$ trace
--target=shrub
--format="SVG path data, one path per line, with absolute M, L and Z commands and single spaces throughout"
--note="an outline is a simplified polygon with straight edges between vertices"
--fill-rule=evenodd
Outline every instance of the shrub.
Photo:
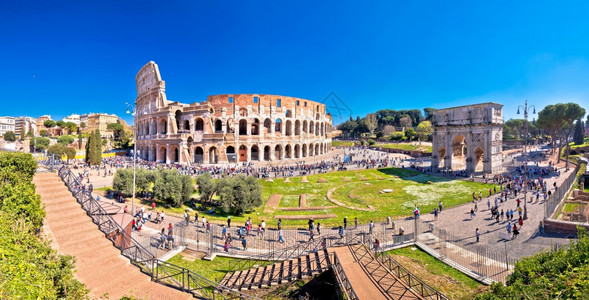
M 209 173 L 205 173 L 201 175 L 200 175 L 196 178 L 196 182 L 198 186 L 198 190 L 200 195 L 200 199 L 203 201 L 209 201 L 212 197 L 216 190 L 216 185 L 215 183 L 212 179 Z
M 369 139 L 368 142 L 369 145 L 374 145 L 375 143 L 376 142 L 372 139 Z
M 245 212 L 250 211 L 262 204 L 261 193 L 262 193 L 260 184 L 255 178 L 242 175 L 239 175 L 231 178 L 227 177 L 221 178 L 217 183 L 217 192 L 220 198 L 221 207 L 225 213 L 230 213 L 239 215 Z

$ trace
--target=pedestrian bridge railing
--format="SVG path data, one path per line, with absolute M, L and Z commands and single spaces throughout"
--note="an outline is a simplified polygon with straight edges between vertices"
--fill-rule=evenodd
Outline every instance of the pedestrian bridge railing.
M 234 291 L 224 286 L 210 280 L 185 268 L 160 260 L 137 241 L 118 223 L 111 216 L 86 189 L 77 176 L 70 170 L 64 166 L 60 168 L 58 174 L 64 182 L 74 197 L 91 219 L 121 253 L 130 260 L 132 264 L 140 268 L 140 270 L 150 276 L 153 281 L 190 293 L 197 297 L 207 299 L 258 299 L 249 295 Z

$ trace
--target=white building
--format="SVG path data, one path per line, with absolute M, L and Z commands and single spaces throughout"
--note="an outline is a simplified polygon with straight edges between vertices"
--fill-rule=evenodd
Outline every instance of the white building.
M 15 129 L 15 133 L 18 135 L 22 138 L 23 137 L 29 132 L 34 136 L 37 134 L 37 123 L 36 125 L 37 120 L 35 118 L 29 117 L 18 117 L 17 119 L 16 117 Z
M 74 123 L 79 126 L 81 122 L 81 116 L 77 114 L 72 114 L 63 119 L 64 122 L 70 122 Z
M 7 116 L 5 117 L 0 117 L 0 135 L 3 136 L 6 132 L 10 131 L 15 132 L 15 126 L 16 124 L 15 119 L 16 118 Z

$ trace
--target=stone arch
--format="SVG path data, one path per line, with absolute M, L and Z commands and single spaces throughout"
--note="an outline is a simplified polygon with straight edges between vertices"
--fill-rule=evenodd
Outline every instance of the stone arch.
M 465 136 L 461 134 L 458 134 L 453 137 L 452 142 L 452 151 L 451 155 L 452 157 L 452 161 L 451 165 L 453 170 L 462 170 L 466 168 L 466 164 L 467 150 L 466 140 Z
M 285 125 L 286 129 L 285 127 L 286 136 L 292 136 L 293 131 L 292 130 L 292 124 L 291 120 L 287 120 L 286 123 L 286 127 Z
M 311 157 L 315 155 L 314 152 L 314 147 L 313 143 L 310 143 L 309 146 L 308 153 L 309 151 L 309 156 Z
M 438 154 L 439 161 L 438 168 L 444 168 L 445 162 L 446 151 L 445 147 L 441 146 L 442 147 L 439 147 L 438 151 L 437 155 Z
M 285 147 L 285 159 L 291 159 L 293 157 L 292 154 L 292 146 L 289 144 L 288 143 Z
M 320 136 L 322 135 L 321 132 L 321 126 L 320 122 L 316 122 L 315 127 L 315 134 L 316 136 Z
M 295 136 L 299 136 L 301 133 L 301 124 L 300 120 L 296 120 L 295 123 Z
M 234 130 L 233 123 L 233 119 L 228 119 L 226 125 L 226 132 L 228 133 L 232 133 L 236 132 Z
M 303 123 L 302 127 L 303 125 L 302 132 L 305 133 L 309 133 L 308 127 L 308 123 L 306 119 L 305 121 L 304 119 Z
M 319 144 L 315 144 L 315 156 L 322 154 L 320 151 L 320 146 Z
M 223 129 L 222 121 L 220 119 L 216 119 L 214 125 L 215 126 L 214 129 L 215 133 L 222 133 L 222 127 Z
M 250 150 L 251 161 L 259 161 L 260 159 L 259 147 L 256 145 L 252 145 L 251 149 Z
M 241 119 L 239 122 L 239 135 L 247 135 L 247 120 L 245 119 Z
M 150 149 L 149 157 L 149 161 L 153 161 L 152 162 L 157 160 L 157 148 L 154 146 L 153 145 Z
M 182 129 L 189 131 L 190 129 L 190 122 L 189 120 L 185 120 L 184 123 L 184 128 Z
M 282 160 L 282 146 L 280 145 L 276 145 L 274 151 L 274 158 L 277 160 Z
M 288 118 L 292 118 L 292 112 L 291 110 L 287 110 L 285 115 L 287 119 Z
M 226 152 L 225 150 L 227 157 L 227 161 L 231 163 L 233 163 L 237 162 L 237 156 L 235 151 L 235 147 L 230 145 L 226 147 Z
M 173 146 L 173 158 L 172 163 L 179 163 L 180 161 L 180 156 L 179 149 L 176 145 L 174 148 Z
M 294 147 L 294 158 L 300 158 L 301 148 L 299 144 L 296 144 Z
M 247 162 L 248 160 L 248 154 L 247 147 L 245 145 L 241 145 L 239 148 L 239 162 Z
M 265 131 L 264 133 L 269 134 L 271 133 L 272 123 L 270 118 L 266 118 L 264 121 L 264 125 Z
M 204 129 L 204 120 L 201 118 L 197 118 L 195 121 L 195 131 L 203 131 Z
M 239 112 L 239 116 L 243 117 L 247 117 L 248 115 L 247 109 L 245 108 L 240 108 Z
M 198 146 L 197 146 L 194 151 L 194 163 L 203 163 L 204 155 L 204 151 L 202 147 Z
M 163 118 L 160 122 L 160 128 L 159 133 L 162 134 L 167 134 L 167 130 L 168 124 L 166 120 L 164 119 Z
M 310 121 L 309 126 L 309 132 L 311 135 L 315 135 L 315 131 L 314 128 L 315 130 L 314 122 L 312 121 Z
M 175 117 L 176 125 L 177 125 L 176 127 L 178 131 L 182 129 L 181 124 L 181 119 L 183 114 L 181 110 L 176 110 L 174 115 Z
M 474 152 L 474 158 L 473 163 L 475 172 L 482 172 L 483 170 L 484 151 L 481 147 L 477 147 Z
M 259 135 L 260 133 L 260 122 L 258 118 L 254 118 L 253 122 L 251 124 L 250 134 L 253 135 Z
M 167 158 L 167 150 L 165 146 L 161 146 L 158 153 L 157 160 L 159 162 L 166 163 L 167 161 L 166 156 Z
M 308 145 L 304 144 L 302 146 L 302 156 L 303 158 L 308 156 L 307 146 Z
M 267 144 L 264 148 L 264 156 L 263 160 L 265 161 L 269 161 L 273 160 L 271 158 L 271 147 L 268 145 Z
M 275 122 L 275 128 L 274 132 L 277 133 L 282 133 L 282 124 L 281 119 L 276 119 Z
M 213 147 L 210 147 L 208 152 L 209 156 L 209 164 L 216 164 L 218 161 L 218 151 L 216 147 L 212 146 Z

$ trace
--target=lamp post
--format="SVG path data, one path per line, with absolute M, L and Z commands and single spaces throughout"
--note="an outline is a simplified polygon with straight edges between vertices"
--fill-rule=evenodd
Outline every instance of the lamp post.
M 527 98 L 525 101 L 525 105 L 523 106 L 519 105 L 518 107 L 517 114 L 520 114 L 520 108 L 523 109 L 524 118 L 525 120 L 524 124 L 525 130 L 524 155 L 524 162 L 525 164 L 524 171 L 526 175 L 526 181 L 527 179 L 527 172 L 528 174 L 527 166 L 528 162 L 527 157 L 528 152 L 527 151 L 528 129 L 528 115 L 529 109 L 533 109 L 533 114 L 536 114 L 535 107 L 534 105 L 528 105 Z M 524 215 L 523 219 L 527 221 L 527 198 L 526 200 L 527 194 L 527 187 L 525 187 L 524 200 Z
M 135 215 L 134 208 L 136 189 L 136 136 L 137 138 L 136 131 L 136 127 L 135 120 L 134 121 L 134 140 L 133 161 L 133 179 L 132 200 L 132 208 L 131 213 L 134 217 Z M 127 109 L 126 113 L 129 114 L 131 113 L 135 119 L 136 115 L 136 108 L 132 105 L 128 103 L 124 103 L 127 105 Z

